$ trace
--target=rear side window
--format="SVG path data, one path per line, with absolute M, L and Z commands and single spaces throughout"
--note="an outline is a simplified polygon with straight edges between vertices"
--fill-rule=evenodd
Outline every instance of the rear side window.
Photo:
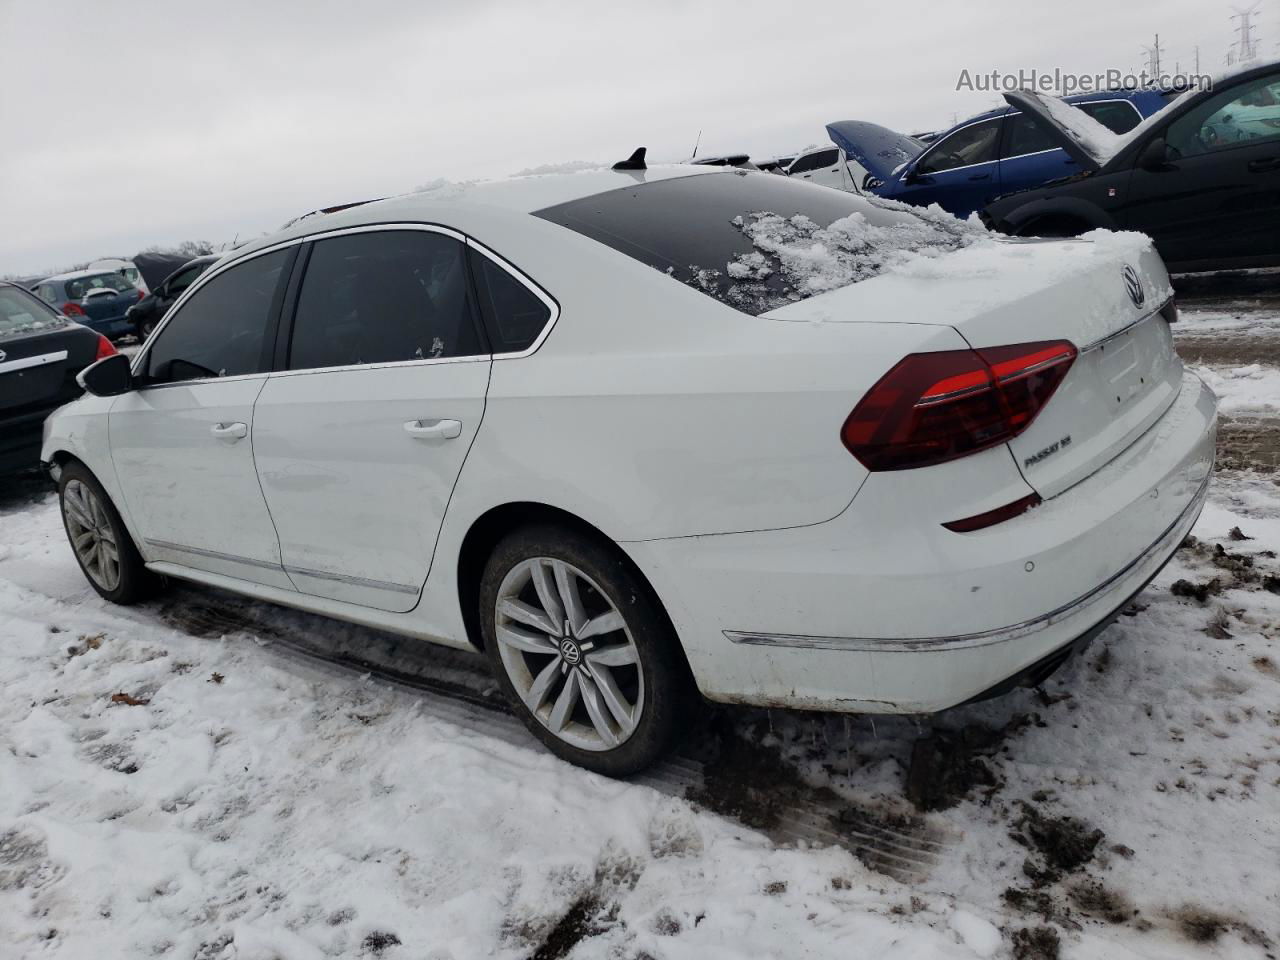
M 314 242 L 299 295 L 291 339 L 289 369 L 303 369 L 457 357 L 484 353 L 469 297 L 465 245 L 452 237 L 419 229 L 351 234 Z
M 270 368 L 265 356 L 266 334 L 278 302 L 286 267 L 291 261 L 295 250 L 285 249 L 255 257 L 222 272 L 192 294 L 159 332 L 147 359 L 147 376 L 155 383 L 258 373 Z
M 754 315 L 880 274 L 907 253 L 949 250 L 965 245 L 986 231 L 946 214 L 825 188 L 768 173 L 735 171 L 677 178 L 625 187 L 536 211 L 534 215 L 580 233 L 750 315 Z
M 1006 121 L 1007 145 L 1003 153 L 1007 159 L 1057 148 L 1057 144 L 1053 137 L 1045 134 L 1030 115 L 1019 113 L 1008 117 Z
M 1078 108 L 1116 134 L 1125 134 L 1141 123 L 1142 116 L 1135 106 L 1128 101 L 1104 101 L 1076 104 Z
M 838 161 L 838 152 L 834 149 L 812 154 L 800 158 L 789 172 L 793 174 L 801 173 L 836 165 Z
M 550 320 L 551 311 L 547 304 L 523 283 L 488 257 L 473 250 L 470 256 L 480 307 L 494 351 L 498 353 L 522 351 L 531 346 Z

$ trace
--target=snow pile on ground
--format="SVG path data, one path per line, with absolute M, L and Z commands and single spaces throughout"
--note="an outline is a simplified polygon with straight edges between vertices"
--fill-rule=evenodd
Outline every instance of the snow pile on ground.
M 1280 369 L 1255 363 L 1243 366 L 1230 368 L 1199 366 L 1191 368 L 1205 381 L 1218 397 L 1220 411 L 1227 414 L 1237 414 L 1253 412 L 1275 411 L 1280 408 Z

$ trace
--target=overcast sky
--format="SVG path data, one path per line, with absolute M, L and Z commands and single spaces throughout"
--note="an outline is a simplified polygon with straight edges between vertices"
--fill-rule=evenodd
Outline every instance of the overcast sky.
M 36 272 L 104 255 L 129 255 L 146 246 L 199 238 L 217 242 L 269 232 L 293 216 L 321 206 L 405 192 L 433 180 L 487 178 L 569 160 L 616 160 L 643 143 L 655 159 L 687 158 L 701 129 L 701 154 L 743 150 L 764 157 L 824 140 L 827 121 L 862 118 L 908 132 L 947 126 L 994 103 L 992 94 L 955 91 L 961 69 L 1105 71 L 1143 66 L 1142 48 L 1159 29 L 1166 65 L 1189 68 L 1198 42 L 1203 68 L 1219 69 L 1231 37 L 1230 3 L 1200 0 L 1124 3 L 1106 0 L 1036 5 L 1017 0 L 960 3 L 738 0 L 699 3 L 380 0 L 220 0 L 205 3 L 0 0 L 0 130 L 0 274 Z M 1264 0 L 1263 49 L 1272 52 L 1280 35 L 1280 0 Z

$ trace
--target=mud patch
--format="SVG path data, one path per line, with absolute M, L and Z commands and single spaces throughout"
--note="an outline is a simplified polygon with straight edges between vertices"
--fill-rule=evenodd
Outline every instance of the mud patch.
M 1043 926 L 1031 928 L 1022 928 L 1015 931 L 1012 936 L 1012 949 L 1014 960 L 1058 960 L 1060 953 L 1060 936 L 1054 928 Z
M 1220 416 L 1218 425 L 1216 469 L 1260 471 L 1273 473 L 1280 469 L 1280 421 L 1272 418 L 1227 417 Z
M 1041 723 L 1039 717 L 1024 715 L 1015 716 L 1003 727 L 995 729 L 973 724 L 958 730 L 937 729 L 914 744 L 906 785 L 906 796 L 921 811 L 945 810 L 978 791 L 985 803 L 1004 785 L 988 761 L 1009 737 L 1034 723 Z
M 582 941 L 603 932 L 603 928 L 596 923 L 605 907 L 594 893 L 589 893 L 573 902 L 566 913 L 555 923 L 532 955 L 532 960 L 559 960 L 567 955 Z
M 1192 904 L 1185 904 L 1170 913 L 1170 917 L 1179 933 L 1191 942 L 1202 944 L 1213 943 L 1226 933 L 1234 932 L 1247 944 L 1267 948 L 1273 945 L 1272 940 L 1257 928 L 1241 919 L 1233 917 Z
M 1113 924 L 1119 924 L 1127 922 L 1138 914 L 1131 901 L 1124 895 L 1112 890 L 1096 880 L 1086 879 L 1073 884 L 1068 891 L 1068 896 L 1072 904 L 1084 915 Z
M 40 886 L 53 875 L 52 865 L 48 859 L 48 852 L 45 840 L 41 837 L 14 829 L 0 835 L 0 891 Z
M 1105 838 L 1104 833 L 1084 820 L 1069 816 L 1053 817 L 1038 810 L 1031 804 L 1021 800 L 1022 816 L 1016 821 L 1010 833 L 1011 838 L 1041 856 L 1050 874 L 1060 875 L 1076 871 L 1093 859 L 1097 847 Z

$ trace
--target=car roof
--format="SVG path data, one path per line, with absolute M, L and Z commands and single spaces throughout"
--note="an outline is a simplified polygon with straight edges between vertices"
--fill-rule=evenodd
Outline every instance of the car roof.
M 97 269 L 85 269 L 67 272 L 46 277 L 38 282 L 42 284 L 51 281 L 63 281 L 77 279 L 86 277 L 117 273 L 117 271 L 109 268 L 99 268 Z
M 649 183 L 692 176 L 732 176 L 741 172 L 738 168 L 703 165 L 672 164 L 652 166 L 642 170 L 597 170 L 571 173 L 535 175 L 498 180 L 455 183 L 447 182 L 410 194 L 349 206 L 333 214 L 311 215 L 297 220 L 275 233 L 255 240 L 219 258 L 230 262 L 258 250 L 301 237 L 354 226 L 397 222 L 431 222 L 436 219 L 448 226 L 452 218 L 469 210 L 497 210 L 517 214 L 525 214 L 618 189 Z
M 1083 94 L 1076 94 L 1061 98 L 1065 102 L 1072 105 L 1091 102 L 1121 100 L 1132 101 L 1162 96 L 1163 90 L 1143 88 L 1134 90 L 1096 91 Z M 979 121 L 1019 112 L 1007 104 L 970 117 L 936 134 L 935 142 L 955 130 Z

